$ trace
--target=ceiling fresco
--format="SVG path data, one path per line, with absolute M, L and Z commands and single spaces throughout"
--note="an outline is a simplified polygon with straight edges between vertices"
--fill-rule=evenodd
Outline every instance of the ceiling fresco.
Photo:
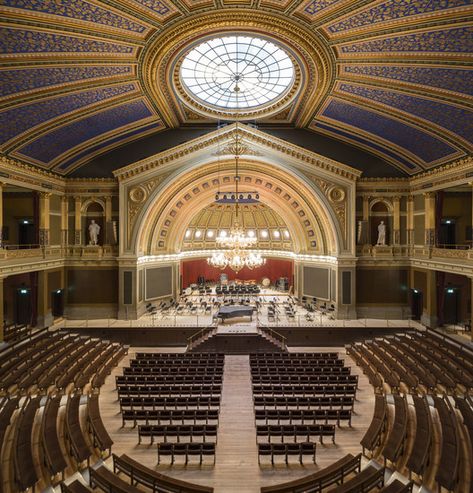
M 360 150 L 384 163 L 379 169 L 379 176 L 387 176 L 386 164 L 399 174 L 410 175 L 472 155 L 473 143 L 473 6 L 471 0 L 87 0 L 4 0 L 0 9 L 0 154 L 67 176 L 88 171 L 99 177 L 101 159 L 116 150 L 124 154 L 143 138 L 160 140 L 170 129 L 215 128 L 216 121 L 179 97 L 178 57 L 186 53 L 208 33 L 252 33 L 280 44 L 297 63 L 297 90 L 279 111 L 253 118 L 257 125 L 288 130 L 288 140 L 296 131 L 313 133 L 315 140 L 325 138 L 339 142 L 346 155 L 360 156 Z

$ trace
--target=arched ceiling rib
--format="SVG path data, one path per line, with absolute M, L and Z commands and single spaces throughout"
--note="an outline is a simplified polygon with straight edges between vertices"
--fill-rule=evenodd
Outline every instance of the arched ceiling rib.
M 473 154 L 473 7 L 470 0 L 412 0 L 408 2 L 393 0 L 277 0 L 248 1 L 238 3 L 241 13 L 260 12 L 268 26 L 293 25 L 298 35 L 313 36 L 328 55 L 325 77 L 327 82 L 311 114 L 303 117 L 305 130 L 314 132 L 314 143 L 336 140 L 349 157 L 353 145 L 358 149 L 361 167 L 364 155 L 380 166 L 369 166 L 368 174 L 382 176 L 403 173 L 412 174 Z M 101 156 L 119 147 L 125 156 L 138 139 L 167 140 L 170 110 L 165 100 L 157 101 L 146 89 L 142 63 L 149 46 L 168 31 L 203 14 L 216 17 L 236 7 L 229 2 L 215 3 L 209 0 L 57 0 L 53 1 L 5 0 L 2 7 L 0 43 L 0 153 L 66 175 L 86 173 L 97 176 L 101 173 Z M 284 129 L 298 124 L 302 109 L 295 105 L 270 120 L 273 127 L 284 139 Z M 176 118 L 193 132 L 205 132 L 196 128 L 203 120 L 182 107 Z M 286 134 L 287 140 L 307 139 L 303 130 L 289 129 Z M 275 28 L 266 35 L 284 35 Z M 394 167 L 390 173 L 382 162 Z

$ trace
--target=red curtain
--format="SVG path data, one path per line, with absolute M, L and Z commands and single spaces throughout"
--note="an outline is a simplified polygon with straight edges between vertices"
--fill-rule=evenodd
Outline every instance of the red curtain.
M 229 268 L 222 270 L 213 267 L 208 264 L 206 259 L 202 259 L 186 260 L 181 262 L 182 286 L 184 289 L 193 283 L 197 283 L 198 276 L 203 276 L 206 281 L 218 282 L 221 273 L 227 274 L 229 280 L 255 280 L 258 284 L 265 277 L 270 279 L 272 284 L 281 277 L 287 277 L 289 282 L 289 286 L 293 286 L 293 271 L 294 269 L 292 260 L 278 259 L 267 258 L 264 266 L 252 270 L 245 268 L 236 273 Z

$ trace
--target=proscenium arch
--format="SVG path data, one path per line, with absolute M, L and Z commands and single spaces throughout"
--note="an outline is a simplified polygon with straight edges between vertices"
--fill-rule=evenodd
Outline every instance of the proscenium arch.
M 176 253 L 177 245 L 181 244 L 188 224 L 194 214 L 213 201 L 216 190 L 233 189 L 234 185 L 233 181 L 225 181 L 225 176 L 234 177 L 234 160 L 213 161 L 197 165 L 167 177 L 165 181 L 149 195 L 130 235 L 130 250 L 140 255 L 147 255 L 159 253 Z M 336 255 L 343 249 L 343 237 L 335 213 L 322 191 L 293 170 L 255 160 L 244 159 L 240 160 L 240 174 L 242 178 L 241 190 L 258 190 L 263 202 L 276 211 L 287 222 L 295 248 L 299 248 L 299 253 L 329 254 Z M 166 243 L 166 248 L 159 250 L 154 247 L 161 242 Z M 250 183 L 245 184 L 245 176 L 252 178 Z M 315 248 L 310 245 L 314 239 L 318 243 Z M 313 237 L 307 238 L 311 227 L 313 232 Z M 181 213 L 187 211 L 187 217 Z

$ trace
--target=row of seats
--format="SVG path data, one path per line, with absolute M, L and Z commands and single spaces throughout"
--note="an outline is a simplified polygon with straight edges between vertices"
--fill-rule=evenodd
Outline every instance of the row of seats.
M 150 438 L 150 444 L 154 443 L 156 438 L 163 438 L 164 442 L 168 441 L 169 437 L 175 437 L 179 443 L 183 437 L 185 439 L 187 438 L 192 442 L 196 436 L 197 437 L 201 438 L 205 443 L 209 438 L 216 442 L 217 438 L 217 432 L 218 428 L 216 424 L 205 424 L 203 425 L 139 425 L 138 428 L 139 444 L 143 443 L 141 438 L 145 437 Z
M 343 385 L 345 384 L 324 385 L 314 384 L 316 385 L 303 385 L 299 386 L 285 385 L 253 385 L 253 393 L 254 397 L 273 396 L 286 396 L 290 397 L 297 396 L 302 396 L 304 397 L 320 395 L 325 396 L 355 396 L 357 388 L 356 384 Z
M 317 424 L 313 425 L 258 425 L 256 428 L 256 436 L 258 442 L 258 437 L 265 437 L 270 444 L 272 438 L 276 438 L 283 442 L 286 437 L 295 442 L 300 438 L 301 438 L 308 442 L 312 436 L 318 437 L 321 444 L 323 444 L 324 437 L 330 437 L 333 443 L 335 443 L 335 425 L 329 424 Z
M 470 471 L 473 463 L 473 420 L 473 403 L 469 394 L 473 384 L 473 351 L 462 347 L 456 342 L 429 331 L 397 335 L 347 347 L 348 351 L 362 367 L 365 373 L 372 372 L 382 380 L 376 398 L 373 419 L 361 443 L 364 453 L 369 451 L 372 457 L 380 457 L 390 462 L 393 467 L 406 467 L 419 483 L 426 477 L 434 477 L 439 488 L 455 491 L 462 485 L 471 485 L 469 490 L 473 492 L 473 476 Z M 394 410 L 391 427 L 387 427 L 389 407 L 392 401 Z M 409 428 L 415 431 L 407 448 Z M 463 451 L 464 436 L 468 445 L 466 457 Z M 440 463 L 430 461 L 433 455 L 438 456 Z M 388 387 L 400 394 L 386 394 Z M 440 432 L 440 442 L 436 437 L 435 428 Z M 454 397 L 449 397 L 448 393 L 455 393 Z
M 146 397 L 155 396 L 160 396 L 169 397 L 174 396 L 179 397 L 202 396 L 217 396 L 221 395 L 222 388 L 222 384 L 208 385 L 205 384 L 201 385 L 188 386 L 178 385 L 141 385 L 117 384 L 117 390 L 119 398 L 123 396 L 127 397 L 136 396 L 142 396 Z
M 253 399 L 255 408 L 263 407 L 264 409 L 277 407 L 278 408 L 294 408 L 298 409 L 303 408 L 314 409 L 318 409 L 327 407 L 331 409 L 334 408 L 347 408 L 352 409 L 354 405 L 354 396 L 293 396 L 279 395 L 277 396 L 254 396 Z
M 0 371 L 4 382 L 11 395 L 0 402 L 0 450 L 2 461 L 12 466 L 11 489 L 23 491 L 34 487 L 41 478 L 47 484 L 54 485 L 58 475 L 64 476 L 64 472 L 71 463 L 64 455 L 63 450 L 67 450 L 67 454 L 76 464 L 78 468 L 94 454 L 99 454 L 106 449 L 110 452 L 112 443 L 101 421 L 97 394 L 81 395 L 87 385 L 89 392 L 94 392 L 114 365 L 126 354 L 126 347 L 62 332 L 45 330 L 20 344 L 15 344 L 13 351 L 9 345 L 0 352 Z M 84 431 L 79 418 L 81 406 L 86 400 L 89 404 L 86 414 L 90 430 Z M 12 436 L 11 446 L 4 448 L 7 432 Z M 44 467 L 38 468 L 35 463 L 38 455 L 43 459 Z M 11 385 L 11 375 L 19 379 L 20 385 Z M 39 440 L 34 439 L 36 426 L 39 431 Z

